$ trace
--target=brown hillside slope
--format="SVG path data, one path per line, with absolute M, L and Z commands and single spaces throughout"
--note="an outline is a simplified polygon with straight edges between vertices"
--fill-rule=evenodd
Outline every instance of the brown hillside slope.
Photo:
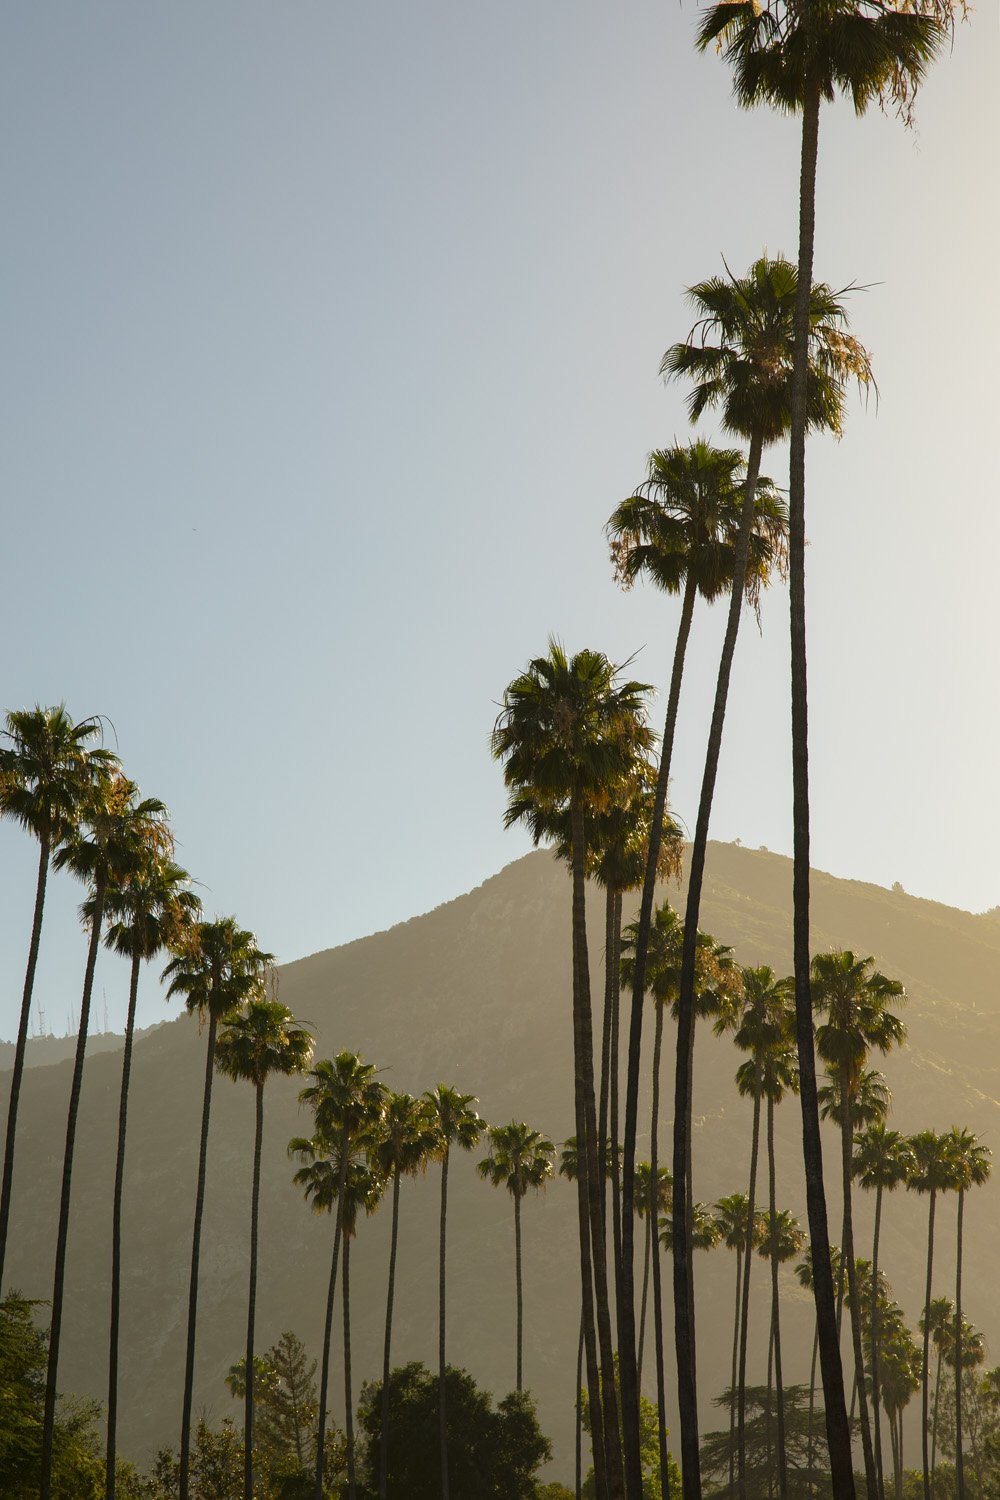
M 377 1062 L 390 1086 L 417 1092 L 443 1081 L 477 1093 L 487 1119 L 523 1119 L 559 1140 L 572 1130 L 568 879 L 548 853 L 519 860 L 469 894 L 393 929 L 282 967 L 281 998 L 316 1032 L 319 1057 L 348 1047 Z M 853 946 L 907 984 L 910 1045 L 885 1064 L 896 1100 L 893 1123 L 904 1131 L 966 1124 L 993 1146 L 1000 1140 L 1000 921 L 818 873 L 814 879 L 814 947 Z M 184 1017 L 146 1036 L 136 1047 L 125 1230 L 123 1450 L 142 1459 L 178 1437 L 185 1309 L 204 1043 L 194 1022 Z M 214 1418 L 233 1411 L 222 1378 L 240 1352 L 245 1305 L 252 1101 L 250 1089 L 217 1079 L 208 1174 L 196 1404 Z M 104 1396 L 111 1177 L 120 1054 L 88 1058 L 78 1141 L 61 1376 L 64 1389 Z M 455 1162 L 449 1221 L 449 1355 L 499 1395 L 514 1383 L 513 1234 L 509 1201 L 476 1178 L 472 1159 Z M 259 1324 L 261 1348 L 291 1327 L 318 1353 L 332 1225 L 311 1215 L 292 1183 L 284 1144 L 310 1124 L 296 1104 L 297 1086 L 278 1082 L 267 1090 Z M 577 1311 L 572 1197 L 561 1180 L 525 1206 L 526 1376 L 556 1447 L 555 1473 L 569 1475 Z M 9 1281 L 30 1296 L 49 1296 L 58 1176 L 71 1066 L 33 1068 L 24 1085 Z M 747 962 L 789 967 L 791 866 L 784 857 L 713 844 L 701 923 Z M 745 1187 L 750 1113 L 729 1086 L 737 1060 L 729 1041 L 699 1039 L 696 1067 L 696 1195 L 708 1201 Z M 394 1358 L 435 1360 L 438 1168 L 403 1188 Z M 355 1380 L 378 1373 L 389 1218 L 384 1211 L 360 1226 L 352 1267 Z M 721 1251 L 697 1258 L 702 1426 L 715 1425 L 708 1399 L 727 1382 L 734 1263 Z M 999 1189 L 992 1183 L 969 1199 L 966 1307 L 1000 1360 L 1000 1319 L 992 1296 Z M 926 1205 L 898 1194 L 886 1209 L 883 1262 L 914 1327 L 920 1306 Z M 783 1273 L 787 1379 L 808 1379 L 811 1313 L 790 1272 Z M 779 1200 L 803 1216 L 796 1104 L 779 1108 Z M 952 1272 L 954 1209 L 941 1211 L 936 1294 L 947 1293 Z M 756 1281 L 754 1368 L 762 1365 L 767 1273 L 762 1265 Z M 589 909 L 597 1005 L 603 936 L 602 900 L 595 891 Z M 871 1205 L 861 1201 L 856 1218 L 859 1254 L 870 1233 Z M 673 1056 L 665 1049 L 666 1115 L 671 1112 Z M 333 1387 L 334 1416 L 343 1425 L 339 1374 Z

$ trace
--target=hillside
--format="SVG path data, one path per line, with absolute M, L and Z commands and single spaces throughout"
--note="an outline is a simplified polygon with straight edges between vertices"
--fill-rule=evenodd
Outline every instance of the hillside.
M 560 1142 L 572 1129 L 568 879 L 563 868 L 543 851 L 519 860 L 469 894 L 387 931 L 283 966 L 280 996 L 315 1032 L 319 1057 L 348 1047 L 377 1062 L 391 1087 L 417 1092 L 443 1081 L 477 1093 L 488 1120 L 525 1119 Z M 813 947 L 851 946 L 907 985 L 909 1046 L 885 1064 L 896 1101 L 892 1123 L 904 1131 L 965 1124 L 994 1146 L 1000 1139 L 1000 921 L 817 872 L 813 885 Z M 126 1201 L 122 1448 L 141 1460 L 177 1436 L 204 1039 L 185 1017 L 146 1034 L 136 1045 Z M 232 1409 L 222 1377 L 239 1353 L 245 1312 L 252 1091 L 219 1078 L 216 1085 L 209 1164 L 196 1405 L 215 1419 Z M 100 1051 L 87 1060 L 78 1144 L 60 1385 L 84 1394 L 104 1396 L 111 1177 L 121 1055 Z M 513 1230 L 508 1198 L 486 1187 L 467 1158 L 455 1162 L 449 1210 L 449 1355 L 499 1395 L 513 1384 Z M 296 1104 L 297 1085 L 274 1083 L 267 1092 L 261 1238 L 260 1346 L 290 1327 L 318 1354 L 331 1234 L 330 1220 L 313 1217 L 292 1182 L 284 1144 L 310 1124 Z M 577 1304 L 573 1196 L 560 1180 L 525 1206 L 526 1375 L 556 1449 L 553 1475 L 570 1475 Z M 31 1070 L 24 1084 L 9 1279 L 29 1296 L 50 1295 L 56 1200 L 70 1071 L 67 1061 Z M 790 967 L 791 861 L 765 852 L 712 844 L 701 923 L 746 962 Z M 736 1062 L 731 1042 L 700 1037 L 696 1065 L 695 1194 L 706 1201 L 745 1188 L 750 1110 L 729 1087 Z M 434 1362 L 436 1347 L 437 1168 L 403 1189 L 394 1357 Z M 360 1226 L 352 1267 L 355 1380 L 375 1375 L 379 1365 L 389 1218 L 384 1212 Z M 719 1251 L 698 1258 L 699 1360 L 705 1428 L 713 1425 L 708 1399 L 727 1382 L 734 1262 Z M 993 1183 L 971 1196 L 967 1212 L 966 1307 L 1000 1359 L 1000 1317 L 992 1293 L 999 1188 Z M 886 1208 L 882 1259 L 913 1325 L 921 1307 L 925 1204 L 898 1194 Z M 811 1310 L 789 1271 L 783 1278 L 787 1379 L 807 1379 Z M 804 1218 L 797 1105 L 777 1111 L 779 1199 Z M 940 1212 L 936 1291 L 946 1293 L 953 1268 L 954 1208 Z M 595 977 L 602 961 L 603 903 L 595 890 L 588 907 Z M 766 1271 L 756 1281 L 756 1365 L 761 1365 Z M 870 1234 L 871 1205 L 861 1200 L 856 1215 L 859 1254 Z M 339 1375 L 333 1392 L 334 1416 L 343 1424 Z M 9 1074 L 0 1079 L 0 1108 L 4 1110 Z

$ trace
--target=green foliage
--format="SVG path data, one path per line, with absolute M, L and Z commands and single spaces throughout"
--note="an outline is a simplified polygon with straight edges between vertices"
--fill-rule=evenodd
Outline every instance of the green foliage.
M 657 1407 L 640 1393 L 639 1400 L 640 1455 L 643 1487 L 643 1500 L 664 1500 L 660 1470 Z M 668 1455 L 668 1483 L 666 1500 L 681 1500 L 681 1473 L 673 1458 Z M 596 1496 L 596 1478 L 592 1467 L 584 1480 L 583 1495 L 589 1500 Z M 586 1389 L 582 1394 L 582 1417 L 585 1430 L 590 1433 L 589 1404 Z M 616 1381 L 620 1417 L 620 1384 Z M 618 1369 L 618 1353 L 614 1355 L 616 1374 Z
M 316 1361 L 308 1359 L 304 1346 L 293 1332 L 285 1331 L 275 1345 L 265 1353 L 254 1357 L 255 1440 L 266 1474 L 289 1468 L 292 1463 L 304 1470 L 314 1459 L 318 1413 L 319 1409 L 316 1384 Z M 245 1362 L 244 1358 L 231 1367 L 227 1382 L 237 1400 L 245 1395 Z
M 538 1427 L 533 1399 L 525 1392 L 509 1394 L 494 1407 L 490 1395 L 480 1390 L 465 1371 L 449 1366 L 446 1374 L 450 1500 L 536 1500 L 535 1472 L 551 1455 L 550 1445 Z M 416 1361 L 394 1370 L 390 1374 L 387 1488 L 388 1500 L 438 1500 L 441 1494 L 438 1378 Z M 382 1384 L 371 1382 L 363 1386 L 358 1413 L 359 1437 L 358 1474 L 360 1496 L 365 1500 L 377 1495 Z
M 746 1447 L 747 1500 L 766 1500 L 777 1491 L 777 1400 L 774 1392 L 760 1386 L 746 1388 Z M 791 1385 L 783 1390 L 789 1500 L 807 1500 L 812 1492 L 809 1474 L 809 1390 L 805 1385 Z M 729 1500 L 730 1431 L 728 1413 L 736 1395 L 728 1389 L 715 1398 L 714 1405 L 726 1411 L 726 1427 L 722 1430 L 709 1433 L 702 1439 L 701 1468 L 706 1500 Z M 813 1418 L 815 1476 L 819 1495 L 829 1495 L 830 1474 L 823 1466 L 826 1454 L 824 1416 L 822 1409 L 817 1405 Z
M 36 1500 L 40 1472 L 48 1338 L 34 1326 L 32 1311 L 35 1304 L 12 1292 L 0 1305 L 0 1491 L 6 1500 Z M 104 1492 L 104 1462 L 96 1426 L 98 1409 L 94 1403 L 63 1400 L 58 1407 L 54 1440 L 52 1492 L 63 1500 L 99 1500 Z

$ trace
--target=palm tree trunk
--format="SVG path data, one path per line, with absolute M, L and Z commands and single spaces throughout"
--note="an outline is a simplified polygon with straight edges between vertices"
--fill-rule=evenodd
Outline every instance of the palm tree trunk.
M 690 860 L 679 999 L 673 1145 L 673 1271 L 683 1492 L 684 1500 L 700 1500 L 701 1488 L 697 1398 L 693 1271 L 688 1222 L 691 1212 L 693 1184 L 687 1180 L 692 1109 L 695 965 L 699 913 L 712 804 L 718 768 L 732 666 L 745 592 L 746 576 L 763 439 L 760 428 L 751 439 L 740 525 L 733 566 L 733 585 L 719 668 L 697 820 Z
M 521 1242 L 521 1196 L 515 1192 L 514 1197 L 515 1242 L 516 1288 L 516 1390 L 520 1393 L 523 1387 L 522 1368 L 523 1324 L 523 1296 Z
M 656 1008 L 653 1060 L 650 1154 L 650 1202 L 647 1208 L 647 1215 L 650 1221 L 653 1297 L 654 1342 L 657 1396 L 658 1447 L 661 1474 L 667 1474 L 667 1448 L 661 1267 L 661 1249 L 659 1235 L 658 1123 L 663 1023 L 663 1004 L 657 1001 Z
M 881 1423 L 880 1417 L 879 1354 L 879 1310 L 878 1299 L 879 1277 L 879 1252 L 883 1189 L 880 1183 L 876 1190 L 876 1199 L 872 1265 L 872 1292 L 870 1316 L 871 1338 L 871 1383 L 874 1426 L 874 1444 L 878 1492 L 878 1500 L 885 1500 Z
M 584 1344 L 584 1325 L 582 1312 L 580 1326 L 577 1355 L 575 1405 L 576 1415 L 575 1454 L 575 1500 L 582 1500 L 582 1395 Z
M 41 843 L 32 928 L 24 982 L 9 1101 L 2 1183 L 0 1190 L 0 1297 L 3 1292 L 5 1261 L 11 1203 L 15 1141 L 20 1092 L 24 1069 L 30 1012 L 43 916 L 50 854 L 50 840 L 43 836 Z
M 250 1262 L 245 1379 L 244 1485 L 244 1500 L 253 1500 L 254 1371 L 253 1366 L 258 1258 L 258 1232 L 261 1158 L 264 1114 L 263 1101 L 263 1082 L 255 1083 L 255 1135 L 252 1192 L 250 1240 Z
M 931 1489 L 932 1495 L 935 1487 L 939 1400 L 941 1377 L 943 1347 L 939 1342 L 937 1351 L 936 1372 L 933 1408 L 933 1414 L 931 1420 Z
M 446 1141 L 442 1157 L 439 1254 L 439 1428 L 442 1500 L 450 1500 L 448 1465 L 446 1367 L 446 1232 L 447 1210 L 447 1183 L 450 1151 Z
M 776 1180 L 774 1134 L 774 1102 L 769 1096 L 767 1108 L 767 1132 L 769 1183 L 769 1204 L 772 1239 L 771 1258 L 772 1317 L 774 1352 L 774 1367 L 777 1413 L 778 1480 L 780 1500 L 788 1500 L 788 1483 L 781 1355 L 777 1239 L 775 1230 L 776 1220 Z
M 812 1003 L 810 988 L 808 726 L 805 593 L 805 450 L 809 345 L 809 303 L 812 284 L 820 94 L 818 83 L 810 80 L 804 97 L 800 184 L 799 245 L 794 330 L 789 507 L 791 695 L 793 798 L 793 937 L 797 1039 L 808 1218 L 820 1346 L 820 1358 L 832 1483 L 833 1500 L 855 1500 L 850 1433 L 835 1315 L 816 1079 Z M 807 4 L 804 14 L 807 26 L 812 9 Z
M 624 1500 L 622 1456 L 614 1358 L 610 1322 L 604 1228 L 601 1212 L 597 1149 L 597 1124 L 594 1087 L 593 1040 L 585 909 L 585 845 L 583 805 L 575 797 L 572 808 L 574 1025 L 580 1100 L 583 1107 L 585 1154 L 578 1170 L 578 1185 L 585 1219 L 589 1221 L 598 1345 L 600 1353 L 600 1413 L 603 1423 L 606 1468 L 609 1500 Z M 581 1234 L 588 1225 L 581 1222 Z
M 853 1135 L 851 1098 L 845 1077 L 841 1084 L 842 1124 L 841 1129 L 842 1183 L 844 1198 L 844 1242 L 842 1248 L 842 1258 L 846 1261 L 848 1286 L 850 1297 L 850 1317 L 862 1445 L 868 1500 L 878 1500 L 878 1487 L 872 1442 L 866 1388 L 861 1323 L 861 1308 L 853 1241 L 852 1188 L 852 1157 Z
M 59 1349 L 64 1292 L 65 1268 L 68 1235 L 74 1149 L 89 1021 L 89 1014 L 97 954 L 100 943 L 106 883 L 105 877 L 98 877 L 94 894 L 94 908 L 85 974 L 67 1122 L 50 1325 L 43 1430 L 40 1500 L 51 1500 L 53 1449 Z
M 128 1101 L 133 1040 L 141 955 L 137 952 L 132 955 L 128 1006 L 124 1040 L 112 1223 L 112 1258 L 109 1357 L 109 1382 L 106 1453 L 106 1500 L 116 1500 L 116 1455 L 121 1277 L 121 1232 L 124 1168 Z
M 729 1485 L 728 1492 L 729 1500 L 735 1496 L 736 1450 L 736 1397 L 738 1377 L 740 1317 L 741 1306 L 742 1256 L 744 1247 L 737 1245 L 736 1256 L 736 1286 L 733 1345 L 732 1350 L 730 1397 Z
M 738 1451 L 738 1484 L 739 1500 L 747 1500 L 746 1450 L 746 1375 L 749 1311 L 750 1275 L 753 1251 L 753 1231 L 755 1212 L 755 1195 L 759 1140 L 761 1085 L 761 1066 L 758 1059 L 756 1074 L 749 1183 L 748 1188 L 748 1210 L 747 1233 L 744 1251 L 744 1268 L 741 1317 L 739 1363 L 737 1429 Z
M 647 1315 L 648 1290 L 650 1275 L 651 1249 L 651 1223 L 648 1212 L 644 1218 L 644 1266 L 640 1313 L 637 1367 L 637 1376 L 641 1392 L 641 1383 Z
M 639 1411 L 634 1316 L 634 1174 L 641 1058 L 641 1040 L 646 981 L 646 967 L 657 870 L 682 678 L 696 592 L 694 577 L 687 577 L 672 666 L 660 760 L 635 948 L 627 1064 L 622 1171 L 622 1252 L 618 1294 L 618 1312 L 625 1470 L 628 1500 L 642 1500 L 642 1473 L 639 1433 Z
M 957 1219 L 956 1284 L 955 1358 L 956 1378 L 956 1456 L 955 1460 L 957 1500 L 965 1500 L 964 1461 L 962 1447 L 963 1436 L 962 1415 L 962 1261 L 964 1206 L 964 1187 L 959 1188 Z
M 350 1299 L 350 1237 L 345 1226 L 344 1230 L 342 1295 L 343 1299 L 344 1343 L 345 1422 L 347 1472 L 348 1476 L 348 1500 L 356 1500 L 356 1485 L 351 1352 Z
M 193 1389 L 201 1231 L 204 1205 L 208 1142 L 217 1027 L 217 1018 L 210 1013 L 209 1021 L 198 1173 L 192 1243 L 184 1391 L 183 1398 L 179 1482 L 179 1500 L 188 1500 L 191 1418 Z
M 924 1492 L 925 1500 L 931 1500 L 930 1471 L 928 1447 L 929 1389 L 928 1375 L 929 1371 L 930 1309 L 932 1282 L 934 1225 L 936 1190 L 932 1187 L 930 1191 L 927 1261 L 923 1341 L 922 1382 L 922 1455 Z
M 341 1132 L 340 1147 L 340 1165 L 331 1266 L 325 1315 L 317 1437 L 317 1455 L 314 1494 L 314 1500 L 324 1500 L 325 1437 L 334 1308 L 347 1176 L 349 1138 L 348 1131 L 345 1127 Z
M 398 1220 L 400 1177 L 400 1167 L 398 1159 L 394 1168 L 391 1237 L 383 1363 L 383 1378 L 381 1400 L 380 1442 L 379 1457 L 379 1500 L 386 1500 L 387 1482 L 390 1357 L 391 1335 L 398 1234 Z
M 614 1003 L 613 987 L 614 979 L 614 923 L 615 893 L 608 887 L 605 902 L 605 987 L 603 1012 L 598 1135 L 598 1152 L 599 1182 L 602 1216 L 606 1224 L 607 1183 L 608 1175 L 608 1133 L 611 1051 L 612 1015 Z
M 812 1360 L 811 1364 L 808 1432 L 808 1456 L 807 1460 L 809 1489 L 810 1497 L 815 1493 L 815 1461 L 814 1428 L 816 1377 L 819 1347 L 818 1328 L 817 1324 L 814 1336 Z
M 614 981 L 612 993 L 612 1024 L 610 1062 L 610 1126 L 612 1205 L 612 1237 L 616 1290 L 620 1283 L 622 1258 L 621 1189 L 621 1167 L 619 1143 L 619 1045 L 620 1023 L 620 970 L 622 894 L 619 890 L 615 896 L 613 936 L 614 948 L 613 965 Z
M 774 1320 L 772 1307 L 769 1332 L 765 1416 L 766 1471 L 768 1500 L 773 1496 L 774 1484 L 772 1429 L 773 1358 L 774 1354 Z
M 900 1466 L 899 1455 L 899 1442 L 895 1414 L 891 1414 L 889 1422 L 891 1451 L 893 1465 L 894 1491 L 898 1496 Z

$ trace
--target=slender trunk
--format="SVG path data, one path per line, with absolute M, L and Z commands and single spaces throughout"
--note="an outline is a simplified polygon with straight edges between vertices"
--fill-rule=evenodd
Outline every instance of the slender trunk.
M 687 1179 L 692 1109 L 695 970 L 699 912 L 711 813 L 719 762 L 732 665 L 743 605 L 762 445 L 762 432 L 758 429 L 751 440 L 738 540 L 735 551 L 731 599 L 719 668 L 697 820 L 690 860 L 679 999 L 673 1145 L 673 1268 L 683 1500 L 700 1500 L 701 1491 L 696 1372 L 693 1271 L 688 1221 L 692 1211 L 692 1184 Z
M 977 1435 L 976 1424 L 973 1424 L 970 1430 L 970 1438 L 978 1488 L 977 1500 L 985 1500 L 986 1493 L 985 1489 L 981 1459 Z
M 929 1365 L 930 1309 L 932 1282 L 934 1226 L 936 1191 L 932 1186 L 930 1195 L 928 1230 L 927 1267 L 925 1298 L 922 1373 L 921 1381 L 922 1391 L 922 1453 L 924 1500 L 931 1500 L 931 1489 L 928 1445 L 929 1431 Z
M 244 1500 L 253 1500 L 254 1371 L 253 1367 L 258 1256 L 258 1239 L 260 1176 L 264 1114 L 263 1101 L 263 1082 L 257 1082 L 255 1089 L 255 1136 L 253 1170 L 250 1239 L 250 1263 L 245 1378 L 244 1488 Z
M 514 1199 L 515 1244 L 516 1296 L 516 1391 L 521 1392 L 523 1385 L 522 1358 L 523 1334 L 523 1297 L 521 1243 L 521 1196 L 515 1192 Z
M 582 1391 L 584 1348 L 584 1326 L 582 1312 L 578 1343 L 576 1375 L 576 1398 L 575 1402 L 576 1418 L 575 1449 L 575 1500 L 582 1500 Z
M 400 1167 L 398 1160 L 394 1166 L 391 1238 L 384 1345 L 381 1408 L 379 1463 L 379 1500 L 386 1500 L 387 1481 L 389 1402 L 390 1358 L 391 1334 L 397 1249 L 400 1178 Z
M 894 1491 L 898 1496 L 900 1467 L 899 1460 L 899 1447 L 897 1426 L 894 1414 L 890 1416 L 889 1423 L 891 1451 L 893 1466 Z
M 844 1196 L 844 1242 L 842 1248 L 842 1257 L 847 1267 L 847 1279 L 850 1297 L 850 1318 L 862 1446 L 868 1500 L 878 1500 L 877 1478 L 872 1443 L 866 1388 L 861 1323 L 861 1305 L 853 1240 L 852 1185 L 852 1153 L 853 1139 L 852 1102 L 846 1079 L 841 1082 L 842 1125 L 841 1130 L 842 1165 L 842 1188 Z
M 51 1500 L 54 1429 L 59 1349 L 62 1317 L 74 1150 L 94 976 L 102 926 L 106 879 L 100 876 L 95 885 L 93 914 L 81 1006 L 67 1123 L 51 1312 L 43 1429 L 42 1462 L 40 1500 Z
M 343 1231 L 343 1280 L 342 1284 L 344 1339 L 345 1426 L 348 1485 L 348 1500 L 356 1500 L 356 1486 L 351 1354 L 350 1298 L 350 1237 L 345 1223 Z
M 964 1186 L 959 1191 L 957 1217 L 956 1287 L 955 1349 L 956 1361 L 956 1484 L 957 1500 L 965 1500 L 965 1484 L 963 1451 L 962 1396 L 963 1373 L 962 1358 L 962 1264 L 964 1201 Z
M 447 1183 L 450 1151 L 446 1141 L 442 1157 L 439 1257 L 439 1434 L 442 1500 L 450 1500 L 448 1464 L 446 1368 L 446 1231 L 447 1209 Z
M 656 1002 L 653 1063 L 650 1155 L 650 1189 L 651 1199 L 648 1209 L 652 1239 L 651 1255 L 652 1265 L 654 1341 L 657 1400 L 657 1431 L 661 1474 L 667 1474 L 667 1452 L 661 1260 L 659 1228 L 658 1124 L 663 1022 L 663 1003 Z
M 818 83 L 811 81 L 805 91 L 801 156 L 799 246 L 794 331 L 789 510 L 792 765 L 793 777 L 793 932 L 797 1040 L 808 1217 L 820 1345 L 820 1358 L 831 1472 L 833 1500 L 855 1500 L 851 1443 L 836 1327 L 816 1081 L 812 1005 L 810 988 L 808 730 L 805 594 L 805 452 L 809 343 L 809 304 L 812 281 L 820 94 Z M 806 7 L 806 25 L 812 8 Z
M 603 1012 L 598 1129 L 598 1155 L 599 1185 L 602 1219 L 607 1223 L 608 1131 L 610 1080 L 614 969 L 614 925 L 615 893 L 609 887 L 605 894 L 605 987 Z
M 816 1376 L 819 1348 L 818 1322 L 814 1336 L 811 1366 L 808 1429 L 808 1460 L 809 1494 L 813 1495 L 815 1491 L 815 1461 L 814 1428 Z
M 639 1432 L 639 1413 L 634 1316 L 634 1176 L 641 1056 L 641 1040 L 646 981 L 646 966 L 658 862 L 682 678 L 696 592 L 694 577 L 687 577 L 673 661 L 641 903 L 635 949 L 627 1065 L 622 1172 L 622 1250 L 618 1297 L 618 1313 L 625 1468 L 628 1500 L 642 1500 L 642 1477 Z
M 204 1206 L 208 1140 L 218 1018 L 210 1012 L 209 1020 L 198 1172 L 192 1243 L 187 1332 L 180 1455 L 179 1500 L 188 1500 L 189 1486 L 191 1420 L 193 1392 L 201 1232 Z
M 885 1500 L 881 1423 L 880 1413 L 879 1358 L 879 1304 L 878 1300 L 880 1235 L 883 1189 L 880 1183 L 876 1191 L 876 1201 L 872 1264 L 872 1290 L 870 1316 L 871 1338 L 871 1377 L 872 1407 L 874 1423 L 874 1441 L 878 1494 L 878 1500 Z
M 747 1500 L 746 1451 L 746 1375 L 749 1310 L 750 1273 L 752 1265 L 756 1178 L 759 1147 L 761 1080 L 761 1066 L 758 1059 L 756 1072 L 749 1183 L 747 1232 L 744 1250 L 744 1273 L 742 1295 L 739 1362 L 737 1427 L 738 1457 L 738 1486 L 739 1500 Z
M 766 1469 L 768 1500 L 773 1496 L 774 1485 L 772 1431 L 773 1360 L 774 1352 L 774 1320 L 772 1307 L 769 1332 L 765 1416 L 765 1435 Z
M 736 1289 L 731 1371 L 730 1402 L 729 1480 L 728 1495 L 731 1499 L 735 1496 L 736 1448 L 736 1410 L 739 1352 L 739 1340 L 743 1246 L 739 1244 L 736 1248 Z
M 335 1295 L 344 1211 L 344 1203 L 348 1165 L 349 1136 L 347 1128 L 342 1128 L 340 1143 L 340 1165 L 334 1235 L 324 1328 L 317 1439 L 317 1456 L 314 1495 L 314 1500 L 324 1500 L 325 1437 Z
M 622 894 L 619 890 L 615 897 L 613 936 L 614 951 L 613 962 L 614 983 L 612 994 L 612 1025 L 610 1059 L 610 1126 L 612 1205 L 612 1237 L 616 1290 L 620 1283 L 622 1258 L 621 1201 L 621 1168 L 619 1138 L 619 1044 L 620 1022 L 620 973 Z
M 578 1171 L 578 1185 L 582 1190 L 583 1205 L 589 1224 L 598 1347 L 600 1355 L 600 1413 L 603 1424 L 606 1469 L 609 1500 L 623 1500 L 622 1453 L 614 1358 L 611 1334 L 604 1228 L 601 1211 L 597 1147 L 597 1120 L 594 1088 L 593 1041 L 585 909 L 585 847 L 583 807 L 576 798 L 572 809 L 573 837 L 573 932 L 574 1008 L 580 1097 L 583 1108 L 585 1155 Z
M 3 1293 L 5 1260 L 11 1202 L 16 1129 L 20 1091 L 24 1069 L 30 1012 L 43 916 L 50 854 L 50 839 L 44 835 L 40 842 L 40 853 L 31 937 L 22 995 L 22 1001 L 11 1082 L 2 1181 L 0 1192 L 0 1297 Z
M 135 1017 L 141 956 L 137 951 L 132 957 L 128 1006 L 124 1040 L 112 1223 L 112 1264 L 109 1351 L 109 1383 L 106 1452 L 106 1500 L 116 1500 L 116 1452 L 119 1352 L 121 1270 L 121 1228 L 127 1113 Z
M 933 1410 L 931 1421 L 931 1490 L 933 1495 L 935 1484 L 939 1402 L 943 1349 L 940 1342 L 937 1349 L 936 1371 Z
M 637 1376 L 640 1392 L 642 1373 L 647 1313 L 648 1291 L 650 1274 L 652 1225 L 648 1211 L 644 1219 L 644 1269 L 640 1313 L 637 1367 Z
M 904 1411 L 901 1406 L 898 1415 L 898 1442 L 899 1464 L 896 1477 L 896 1500 L 902 1500 L 903 1490 L 903 1456 L 904 1452 L 903 1431 L 903 1421 Z
M 778 1480 L 780 1500 L 788 1500 L 788 1483 L 781 1355 L 778 1268 L 778 1250 L 776 1232 L 776 1180 L 774 1134 L 774 1102 L 769 1096 L 767 1108 L 767 1132 L 769 1183 L 769 1201 L 771 1232 L 771 1275 L 775 1386 L 777 1407 Z

